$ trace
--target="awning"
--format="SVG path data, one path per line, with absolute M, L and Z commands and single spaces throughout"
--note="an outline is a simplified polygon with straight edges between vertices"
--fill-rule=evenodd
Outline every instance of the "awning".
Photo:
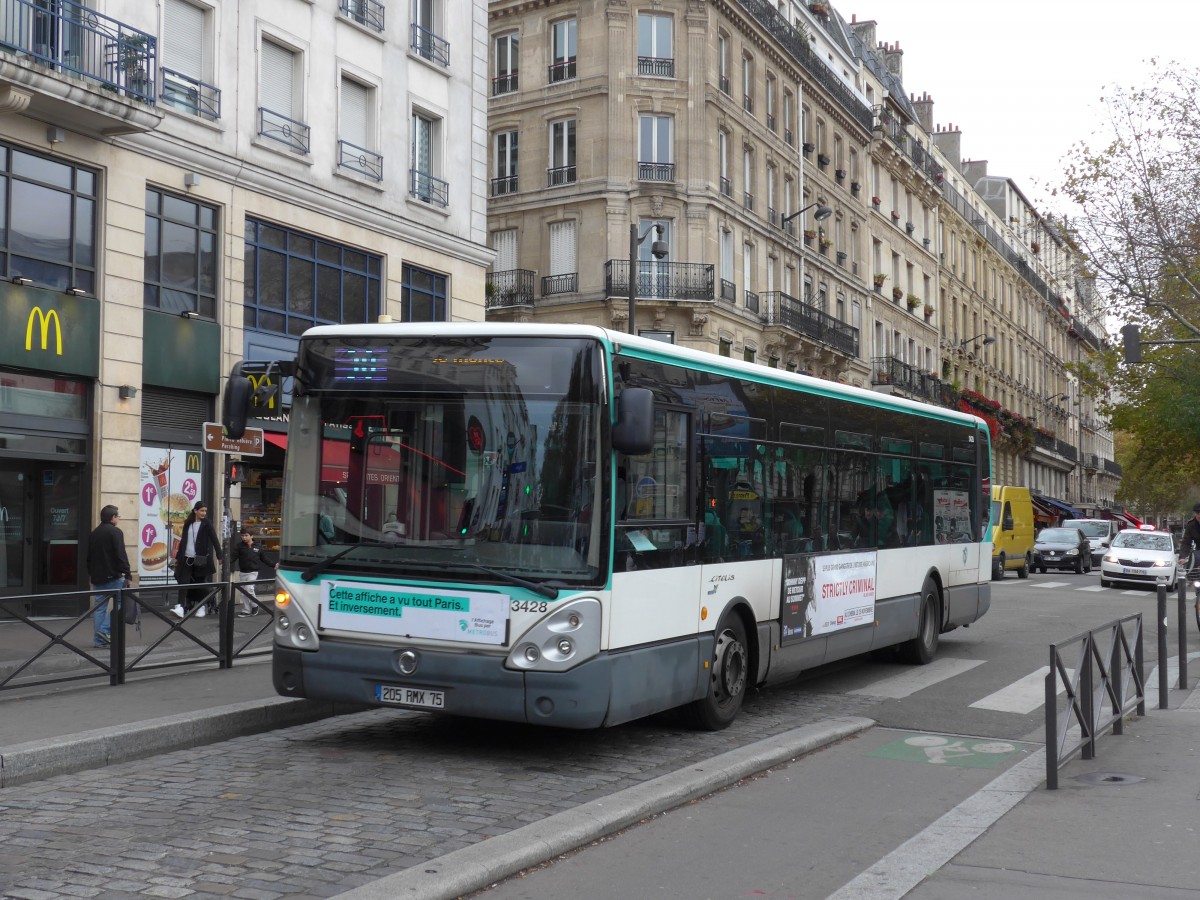
M 1116 520 L 1124 523 L 1128 526 L 1134 528 L 1140 528 L 1143 523 L 1136 517 L 1125 512 L 1118 512 L 1114 511 L 1111 515 Z
M 287 435 L 283 433 L 264 432 L 264 437 L 265 441 L 283 450 L 286 450 L 288 441 Z
M 1057 515 L 1072 519 L 1086 518 L 1079 510 L 1061 501 L 1039 494 L 1034 494 L 1033 497 L 1039 502 L 1056 510 Z
M 1032 496 L 1032 502 L 1035 520 L 1041 524 L 1053 524 L 1057 522 L 1060 516 L 1060 512 L 1055 508 L 1043 502 L 1038 497 Z

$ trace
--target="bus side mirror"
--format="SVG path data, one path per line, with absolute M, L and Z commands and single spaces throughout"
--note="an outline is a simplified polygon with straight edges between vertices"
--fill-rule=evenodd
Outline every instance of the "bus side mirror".
M 241 373 L 241 364 L 237 363 L 233 368 L 225 388 L 222 409 L 222 425 L 227 436 L 235 440 L 241 438 L 245 433 L 249 413 L 254 394 L 254 390 L 251 380 Z
M 617 404 L 617 420 L 613 427 L 612 439 L 614 450 L 629 455 L 640 455 L 648 453 L 653 448 L 654 430 L 654 403 L 652 390 L 643 388 L 626 388 L 620 393 Z

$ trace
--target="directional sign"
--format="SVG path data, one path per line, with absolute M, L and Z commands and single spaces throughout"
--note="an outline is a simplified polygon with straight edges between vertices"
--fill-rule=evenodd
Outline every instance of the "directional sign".
M 235 440 L 226 436 L 221 423 L 209 423 L 205 422 L 203 427 L 204 431 L 204 448 L 207 452 L 225 454 L 238 454 L 248 456 L 264 456 L 264 433 L 262 428 L 246 428 L 244 435 L 240 438 Z

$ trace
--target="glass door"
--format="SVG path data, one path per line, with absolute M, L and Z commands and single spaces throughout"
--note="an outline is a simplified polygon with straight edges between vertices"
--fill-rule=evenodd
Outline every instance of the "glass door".
M 25 463 L 0 462 L 0 596 L 11 596 L 31 593 L 31 541 L 29 534 L 30 487 Z

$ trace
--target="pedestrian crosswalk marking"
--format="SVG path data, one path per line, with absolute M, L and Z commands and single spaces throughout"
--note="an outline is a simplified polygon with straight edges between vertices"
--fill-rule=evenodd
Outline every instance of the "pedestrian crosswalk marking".
M 1097 585 L 1090 585 L 1088 586 L 1076 588 L 1077 591 L 1092 592 L 1106 592 L 1108 588 Z
M 1033 586 L 1040 589 L 1049 588 L 1055 588 L 1065 586 L 1070 584 L 1070 582 L 1048 581 L 1046 582 L 1039 582 Z
M 983 709 L 1021 714 L 1029 714 L 1045 703 L 1045 677 L 1049 671 L 1049 666 L 1043 666 L 1028 675 L 993 693 L 969 705 L 972 708 Z M 1073 677 L 1073 669 L 1067 669 L 1067 677 Z M 1059 678 L 1059 694 L 1064 690 Z
M 852 694 L 891 699 L 903 698 L 925 688 L 963 673 L 983 664 L 984 660 L 973 660 L 945 657 L 941 657 L 922 667 L 907 669 L 900 674 L 890 676 L 857 689 L 847 692 Z

